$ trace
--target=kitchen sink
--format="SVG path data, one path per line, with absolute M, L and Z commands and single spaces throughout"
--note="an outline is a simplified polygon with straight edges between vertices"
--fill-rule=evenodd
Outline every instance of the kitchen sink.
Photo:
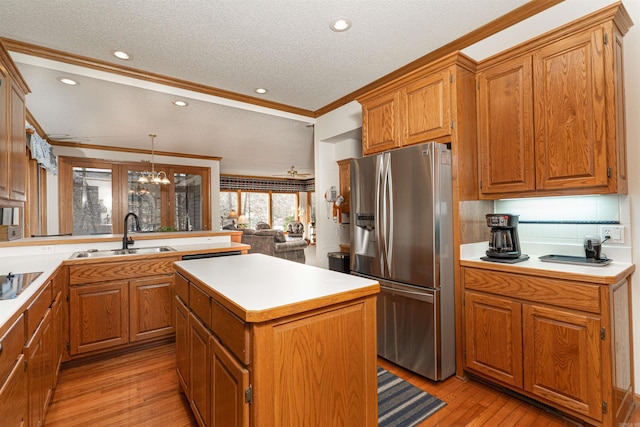
M 91 258 L 106 257 L 120 255 L 130 255 L 153 254 L 176 251 L 175 249 L 169 246 L 156 246 L 154 247 L 148 247 L 124 249 L 106 250 L 89 249 L 85 251 L 74 252 L 69 259 Z

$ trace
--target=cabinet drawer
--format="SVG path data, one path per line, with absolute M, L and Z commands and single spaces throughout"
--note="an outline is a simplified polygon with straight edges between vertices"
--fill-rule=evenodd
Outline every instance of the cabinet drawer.
M 189 283 L 182 275 L 175 273 L 175 293 L 182 301 L 185 305 L 189 306 Z
M 599 286 L 564 280 L 540 278 L 519 274 L 489 271 L 470 268 L 463 268 L 463 280 L 464 288 L 535 302 L 595 313 L 600 313 L 600 290 Z
M 46 311 L 50 306 L 53 300 L 51 280 L 43 288 L 36 298 L 28 307 L 26 311 L 27 331 L 27 337 L 31 337 L 44 316 Z
M 168 258 L 104 263 L 95 263 L 83 265 L 71 266 L 69 271 L 70 277 L 69 281 L 71 285 L 77 284 L 136 278 L 143 276 L 149 276 L 162 275 L 174 272 L 173 264 L 176 259 L 172 257 Z
M 247 324 L 214 300 L 212 300 L 212 329 L 215 335 L 219 338 L 223 345 L 229 349 L 236 357 L 246 365 L 250 362 L 249 342 L 250 344 L 249 329 Z
M 24 315 L 20 315 L 20 316 L 4 335 L 0 339 L 0 384 L 2 383 L 17 359 L 21 352 L 26 340 L 25 333 L 25 326 Z
M 210 297 L 204 292 L 192 283 L 189 283 L 189 306 L 192 310 L 205 325 L 209 328 L 211 328 L 211 308 Z

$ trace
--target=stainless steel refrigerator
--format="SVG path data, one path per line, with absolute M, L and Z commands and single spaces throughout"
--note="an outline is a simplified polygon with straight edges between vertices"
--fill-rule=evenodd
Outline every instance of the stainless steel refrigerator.
M 378 355 L 412 371 L 434 380 L 441 380 L 455 373 L 455 334 L 451 151 L 445 144 L 427 143 L 351 160 L 351 273 L 377 279 L 381 285 L 377 306 L 377 341 Z

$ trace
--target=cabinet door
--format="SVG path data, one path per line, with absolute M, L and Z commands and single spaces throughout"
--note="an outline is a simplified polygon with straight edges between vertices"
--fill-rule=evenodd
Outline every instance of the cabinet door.
M 52 387 L 54 389 L 57 383 L 63 356 L 63 343 L 67 340 L 65 340 L 63 311 L 62 310 L 63 305 L 62 300 L 62 292 L 59 292 L 51 307 L 52 312 L 53 338 L 52 350 L 53 352 Z
M 535 191 L 535 164 L 534 147 L 532 59 L 530 55 L 508 61 L 482 71 L 477 75 L 478 91 L 478 104 L 477 104 L 481 190 L 482 194 L 493 194 Z
M 379 97 L 363 104 L 362 131 L 363 155 L 371 154 L 395 148 L 400 147 L 400 127 L 399 104 L 399 96 L 398 92 L 393 92 Z
M 146 339 L 169 336 L 174 333 L 173 320 L 173 305 L 174 301 L 173 280 L 173 275 L 155 277 L 134 280 L 130 281 L 130 341 L 133 342 Z
M 0 68 L 0 198 L 9 198 L 10 188 L 9 190 L 10 169 L 10 155 L 11 149 L 9 132 L 10 118 L 9 90 L 10 86 L 10 81 L 1 66 Z
M 527 304 L 523 304 L 524 354 L 524 389 L 535 395 L 597 420 L 602 420 L 602 393 L 600 319 L 596 317 Z
M 74 355 L 113 347 L 129 343 L 129 281 L 116 281 L 103 283 L 70 287 L 70 354 Z
M 345 159 L 337 162 L 339 167 L 339 186 L 340 190 L 339 194 L 343 196 L 344 200 L 341 206 L 342 213 L 350 213 L 350 163 L 351 159 Z
M 571 36 L 540 49 L 534 55 L 535 105 L 536 171 L 537 189 L 553 189 L 595 187 L 607 186 L 609 161 L 607 151 L 604 59 L 603 48 L 603 30 L 600 28 Z
M 210 421 L 210 380 L 211 374 L 209 354 L 209 341 L 210 335 L 203 324 L 191 313 L 189 313 L 189 355 L 190 391 L 189 395 L 191 408 L 200 426 L 208 426 Z
M 24 97 L 20 89 L 12 83 L 10 100 L 11 104 L 10 155 L 10 191 L 9 198 L 18 201 L 26 201 L 27 179 L 26 135 L 25 128 L 25 104 Z
M 48 309 L 40 324 L 30 338 L 24 349 L 24 354 L 27 361 L 27 395 L 29 411 L 29 425 L 33 427 L 43 426 L 44 421 L 46 396 L 50 382 L 46 372 L 47 364 L 46 362 L 48 349 L 45 334 L 49 334 L 51 311 Z
M 189 399 L 190 396 L 189 381 L 189 328 L 188 324 L 189 320 L 189 312 L 187 308 L 180 299 L 176 295 L 175 312 L 176 354 L 177 370 L 178 376 L 182 389 Z
M 28 421 L 27 380 L 25 360 L 25 356 L 20 354 L 15 365 L 13 367 L 4 383 L 0 385 L 0 421 L 2 421 L 2 425 L 26 427 Z
M 403 136 L 402 145 L 412 145 L 451 134 L 450 71 L 447 69 L 414 82 L 402 90 L 401 94 L 402 98 Z
M 212 373 L 211 380 L 211 427 L 249 427 L 249 405 L 246 401 L 245 393 L 249 386 L 249 373 L 221 344 L 218 340 L 212 337 L 211 342 L 212 359 L 211 364 Z
M 521 388 L 523 383 L 522 348 L 522 323 L 521 304 L 512 300 L 471 292 L 465 292 L 465 364 L 468 368 L 511 385 Z

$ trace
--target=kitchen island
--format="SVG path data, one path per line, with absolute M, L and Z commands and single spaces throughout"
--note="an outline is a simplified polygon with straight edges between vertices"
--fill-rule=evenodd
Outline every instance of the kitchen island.
M 200 425 L 213 426 L 279 426 L 324 425 L 377 426 L 376 325 L 376 294 L 380 291 L 377 281 L 347 275 L 259 254 L 245 256 L 184 261 L 176 262 L 176 327 L 177 365 L 181 386 Z

